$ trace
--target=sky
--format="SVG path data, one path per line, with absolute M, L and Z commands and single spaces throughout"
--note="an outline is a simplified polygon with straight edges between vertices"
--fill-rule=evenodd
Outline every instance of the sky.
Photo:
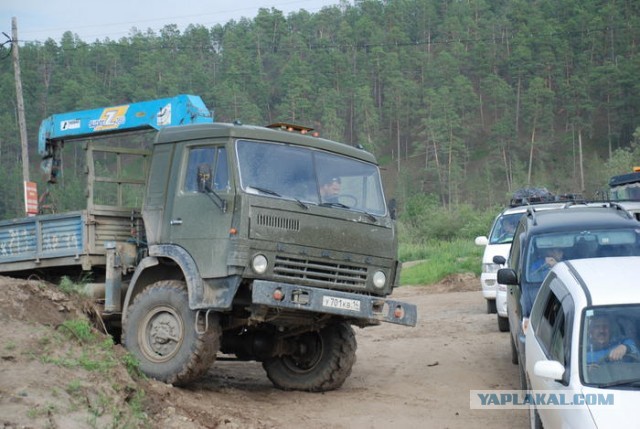
M 78 35 L 80 39 L 88 43 L 107 38 L 114 40 L 129 36 L 132 28 L 145 32 L 150 28 L 157 33 L 164 25 L 175 24 L 182 32 L 189 24 L 202 25 L 208 28 L 234 20 L 238 21 L 243 17 L 253 19 L 261 8 L 274 8 L 283 12 L 285 16 L 302 9 L 314 14 L 327 6 L 338 5 L 341 0 L 152 0 L 108 0 L 104 1 L 88 0 L 0 0 L 0 43 L 7 39 L 1 32 L 12 35 L 12 17 L 17 18 L 18 39 L 23 42 L 43 42 L 49 38 L 59 42 L 63 33 L 69 31 Z M 353 0 L 347 0 L 351 5 Z

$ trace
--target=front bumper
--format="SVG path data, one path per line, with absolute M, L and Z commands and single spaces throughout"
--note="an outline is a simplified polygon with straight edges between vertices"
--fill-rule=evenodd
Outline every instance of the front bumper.
M 481 273 L 480 279 L 482 290 L 483 297 L 486 299 L 496 299 L 497 281 L 497 273 Z
M 347 292 L 296 285 L 285 283 L 260 280 L 254 280 L 252 291 L 252 303 L 275 308 L 306 311 L 318 313 L 339 315 L 350 318 L 370 321 L 374 323 L 385 322 L 408 326 L 415 326 L 417 322 L 417 309 L 415 305 L 393 300 Z M 276 299 L 277 295 L 282 299 Z

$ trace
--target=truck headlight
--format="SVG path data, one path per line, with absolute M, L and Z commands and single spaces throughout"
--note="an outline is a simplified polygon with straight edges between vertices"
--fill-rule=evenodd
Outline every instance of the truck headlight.
M 263 255 L 261 254 L 257 254 L 259 255 L 254 256 L 252 260 L 252 268 L 255 273 L 260 274 L 264 274 L 266 271 L 268 266 L 268 262 L 267 258 Z
M 380 289 L 384 287 L 386 283 L 386 276 L 383 271 L 378 271 L 374 273 L 373 278 L 373 283 L 375 287 Z

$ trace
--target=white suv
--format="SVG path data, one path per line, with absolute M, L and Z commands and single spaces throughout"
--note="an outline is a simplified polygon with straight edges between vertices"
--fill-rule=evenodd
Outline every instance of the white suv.
M 475 244 L 479 246 L 485 246 L 482 262 L 482 270 L 480 278 L 482 293 L 487 305 L 487 313 L 498 313 L 498 324 L 500 331 L 506 332 L 509 328 L 506 309 L 506 298 L 501 302 L 496 301 L 498 289 L 497 276 L 497 272 L 502 266 L 493 262 L 494 256 L 502 256 L 507 259 L 513 239 L 513 234 L 520 218 L 527 210 L 528 206 L 524 206 L 511 207 L 504 210 L 495 218 L 488 237 L 484 236 L 476 237 Z M 564 203 L 535 204 L 536 210 L 545 209 L 560 208 L 564 206 Z
M 640 419 L 640 355 L 638 349 L 640 338 L 640 289 L 637 282 L 640 277 L 640 256 L 572 260 L 558 263 L 551 271 L 543 283 L 533 305 L 526 335 L 526 379 L 532 398 L 552 391 L 556 399 L 563 398 L 572 403 L 572 409 L 556 406 L 530 407 L 532 428 L 555 427 L 592 428 L 638 427 Z

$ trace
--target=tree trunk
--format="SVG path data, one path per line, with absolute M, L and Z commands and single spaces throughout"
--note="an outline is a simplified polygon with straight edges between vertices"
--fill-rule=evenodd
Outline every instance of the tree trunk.
M 531 186 L 532 166 L 534 149 L 535 137 L 536 126 L 537 120 L 537 116 L 534 116 L 532 132 L 531 137 L 530 147 L 529 162 L 528 171 L 527 182 L 527 186 Z
M 584 174 L 583 165 L 582 139 L 582 132 L 581 128 L 579 128 L 578 133 L 578 148 L 579 160 L 580 182 L 580 186 L 582 194 L 586 193 L 585 192 Z

